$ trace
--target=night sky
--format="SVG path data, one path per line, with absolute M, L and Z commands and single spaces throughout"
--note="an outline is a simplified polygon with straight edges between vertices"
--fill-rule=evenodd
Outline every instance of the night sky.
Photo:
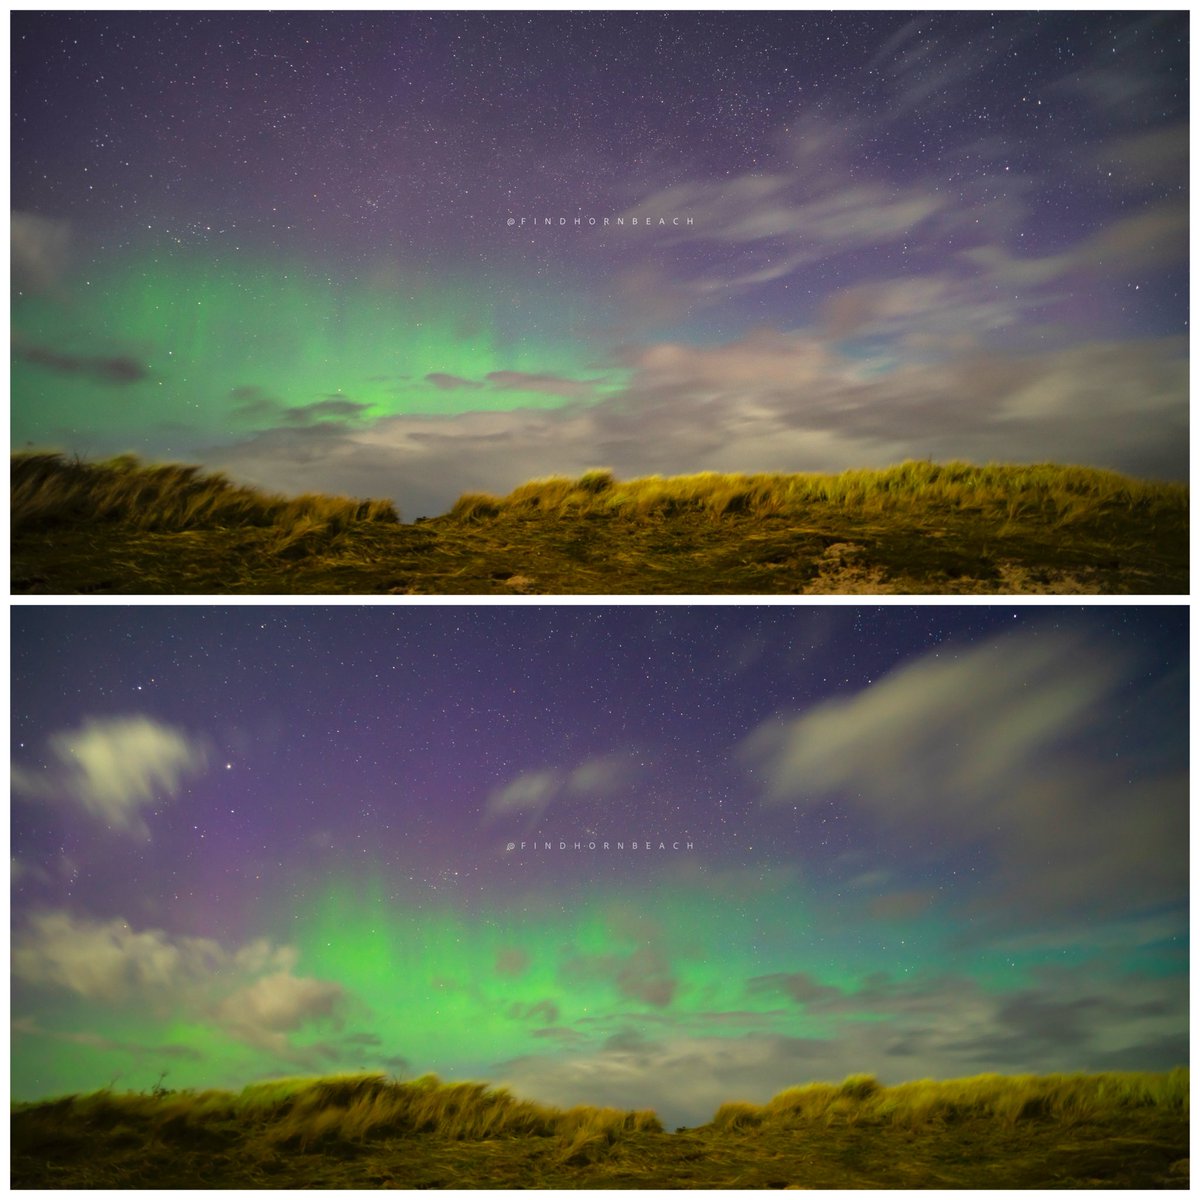
M 203 463 L 268 487 L 394 497 L 407 518 L 445 510 L 462 490 L 506 491 L 528 477 L 609 465 L 621 476 L 706 470 L 837 470 L 916 458 L 1072 462 L 1182 479 L 1187 469 L 1188 13 L 513 13 L 13 13 L 13 441 L 93 456 L 126 451 Z
M 236 1086 L 268 1076 L 364 1069 L 492 1080 L 548 1102 L 654 1106 L 669 1125 L 703 1122 L 724 1099 L 764 1099 L 788 1085 L 865 1070 L 887 1082 L 988 1072 L 1170 1068 L 1188 1061 L 1187 613 L 1181 607 L 157 607 L 16 607 L 13 614 L 13 1094 L 20 1099 L 103 1086 Z

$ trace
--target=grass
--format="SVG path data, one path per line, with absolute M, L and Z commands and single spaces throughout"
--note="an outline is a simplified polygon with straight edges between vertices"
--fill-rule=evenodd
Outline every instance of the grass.
M 764 1104 L 724 1103 L 707 1126 L 667 1134 L 653 1112 L 587 1107 L 558 1110 L 479 1083 L 444 1083 L 432 1076 L 401 1083 L 374 1074 L 270 1081 L 231 1092 L 96 1093 L 14 1106 L 12 1117 L 12 1184 L 13 1188 L 334 1187 L 574 1188 L 911 1187 L 1187 1187 L 1189 1077 L 1186 1069 L 1164 1074 L 1125 1073 L 1059 1076 L 995 1076 L 883 1086 L 867 1075 L 788 1089 Z
M 128 457 L 97 464 L 29 452 L 12 456 L 13 592 L 36 593 L 610 594 L 1051 593 L 1184 594 L 1188 589 L 1188 489 L 1182 485 L 1143 482 L 1112 472 L 1080 467 L 906 463 L 882 470 L 823 475 L 698 475 L 618 481 L 605 469 L 523 483 L 506 497 L 467 493 L 443 516 L 404 525 L 390 502 L 307 495 L 291 499 L 263 494 L 187 465 L 148 466 Z

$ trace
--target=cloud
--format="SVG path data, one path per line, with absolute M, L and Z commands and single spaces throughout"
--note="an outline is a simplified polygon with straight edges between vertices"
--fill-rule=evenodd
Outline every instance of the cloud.
M 14 289 L 23 292 L 44 293 L 52 290 L 62 279 L 68 267 L 71 227 L 68 221 L 25 212 L 12 211 L 11 216 L 11 276 Z
M 219 944 L 206 938 L 172 938 L 160 930 L 135 931 L 125 920 L 117 919 L 105 922 L 76 917 L 64 911 L 44 911 L 31 914 L 23 929 L 15 936 L 12 957 L 13 977 L 33 986 L 68 990 L 84 998 L 119 1006 L 137 1000 L 156 1009 L 203 982 L 228 961 Z
M 230 415 L 236 420 L 278 420 L 287 406 L 283 401 L 257 386 L 247 385 L 234 387 L 230 391 L 229 396 L 236 404 Z
M 792 973 L 779 973 L 751 978 L 746 985 L 747 994 L 751 996 L 761 995 L 784 994 L 798 1004 L 808 1004 L 842 994 L 839 989 L 829 987 L 822 984 L 805 971 Z
M 601 380 L 579 381 L 552 375 L 511 371 L 488 372 L 486 378 L 496 389 L 540 393 L 580 400 L 590 399 Z
M 889 892 L 872 898 L 868 903 L 867 910 L 870 916 L 876 920 L 900 922 L 912 921 L 930 908 L 935 898 L 932 892 L 920 889 L 909 889 Z
M 136 929 L 120 917 L 105 921 L 76 916 L 66 911 L 42 910 L 32 913 L 13 935 L 12 972 L 15 981 L 30 989 L 72 993 L 88 1002 L 160 1019 L 182 1016 L 206 1022 L 242 1042 L 291 1062 L 312 1063 L 311 1048 L 294 1046 L 290 1036 L 310 1024 L 327 1021 L 338 1027 L 349 996 L 338 983 L 295 975 L 298 951 L 257 939 L 231 953 L 213 939 L 172 935 L 160 929 Z
M 948 201 L 941 195 L 918 184 L 898 187 L 879 182 L 839 185 L 814 194 L 812 177 L 752 175 L 734 179 L 672 186 L 649 196 L 629 212 L 630 217 L 648 211 L 685 213 L 695 219 L 693 227 L 680 226 L 682 239 L 733 243 L 776 242 L 792 249 L 788 259 L 792 269 L 846 251 L 881 245 L 913 234 L 923 223 L 943 209 Z M 739 282 L 767 282 L 780 274 L 761 266 L 757 277 Z
M 734 1098 L 762 1102 L 787 1087 L 819 1080 L 839 1081 L 851 1073 L 870 1072 L 888 1084 L 924 1077 L 955 1078 L 987 1072 L 1038 1073 L 1123 1069 L 1164 1070 L 1188 1062 L 1186 972 L 1170 977 L 1140 976 L 1073 968 L 994 992 L 959 974 L 900 981 L 877 976 L 855 991 L 824 987 L 801 972 L 759 978 L 757 994 L 790 988 L 815 998 L 806 1008 L 806 1033 L 759 1032 L 714 1037 L 666 1027 L 660 1037 L 649 1037 L 622 1023 L 611 1029 L 597 1048 L 574 1044 L 569 1055 L 526 1055 L 495 1064 L 488 1073 L 519 1094 L 562 1106 L 586 1104 L 655 1109 L 667 1125 L 706 1123 L 720 1104 Z
M 50 873 L 39 865 L 30 863 L 13 856 L 10 859 L 10 882 L 13 887 L 23 886 L 27 882 L 46 884 L 52 882 L 52 877 Z
M 1190 224 L 1189 208 L 1186 200 L 1161 202 L 1115 222 L 1085 241 L 1079 252 L 1081 261 L 1097 269 L 1118 273 L 1138 272 L 1187 262 Z
M 14 335 L 14 347 L 16 355 L 24 361 L 64 373 L 82 375 L 95 382 L 107 384 L 134 384 L 150 377 L 150 373 L 142 362 L 128 356 L 82 355 L 58 351 L 48 347 L 20 341 Z
M 910 345 L 889 347 L 882 362 L 841 348 L 818 330 L 763 330 L 719 345 L 654 344 L 628 354 L 629 384 L 623 392 L 589 404 L 505 412 L 386 417 L 353 429 L 337 426 L 269 430 L 236 445 L 211 448 L 204 456 L 209 465 L 273 491 L 312 491 L 392 497 L 409 516 L 444 513 L 463 491 L 507 492 L 526 480 L 552 473 L 580 473 L 602 460 L 622 478 L 698 471 L 831 471 L 888 465 L 907 459 L 1087 463 L 1151 477 L 1187 478 L 1188 379 L 1185 337 L 1093 341 L 1066 348 L 989 351 L 979 343 L 990 330 L 1010 327 L 1019 309 L 1003 298 L 972 306 L 952 282 L 912 285 L 896 280 L 891 294 L 864 288 L 838 317 L 846 331 L 881 322 Z M 903 310 L 924 298 L 929 307 Z
M 528 814 L 533 822 L 540 818 L 558 793 L 561 783 L 560 774 L 553 770 L 537 770 L 523 773 L 500 789 L 495 790 L 489 795 L 486 806 L 486 815 L 491 818 Z
M 362 416 L 370 407 L 368 403 L 356 402 L 342 395 L 337 394 L 307 405 L 287 408 L 282 414 L 283 419 L 293 424 L 304 425 L 329 418 L 337 420 L 349 420 Z
M 363 416 L 370 408 L 370 404 L 354 401 L 340 393 L 332 394 L 321 400 L 299 406 L 292 406 L 258 386 L 241 386 L 231 389 L 229 396 L 236 404 L 230 415 L 234 420 L 281 423 L 287 426 L 310 428 L 323 423 L 347 424 Z
M 564 798 L 593 799 L 613 794 L 629 784 L 637 768 L 628 755 L 614 753 L 589 759 L 572 769 L 547 768 L 524 772 L 502 787 L 490 792 L 485 809 L 485 821 L 522 815 L 528 818 L 527 827 L 532 829 L 554 803 Z
M 636 764 L 625 754 L 611 754 L 587 760 L 568 774 L 565 781 L 565 787 L 568 793 L 584 796 L 601 796 L 610 795 L 621 789 L 631 780 L 637 769 Z
M 1190 140 L 1190 128 L 1187 122 L 1112 138 L 1100 144 L 1095 153 L 1095 164 L 1118 186 L 1137 192 L 1187 186 Z
M 483 383 L 466 379 L 456 375 L 439 372 L 433 372 L 425 376 L 426 381 L 430 382 L 440 389 L 445 390 L 470 389 L 479 389 L 485 387 Z
M 13 791 L 20 796 L 70 802 L 113 831 L 148 840 L 151 834 L 140 810 L 178 795 L 186 778 L 203 770 L 207 756 L 204 743 L 177 729 L 144 716 L 118 718 L 88 718 L 78 730 L 55 733 L 47 741 L 48 768 L 40 772 L 13 764 L 11 774 Z
M 559 1007 L 553 1000 L 545 999 L 528 1005 L 515 1001 L 507 1011 L 507 1016 L 516 1021 L 538 1021 L 554 1026 L 559 1020 Z
M 153 1045 L 111 1039 L 103 1035 L 87 1031 L 60 1031 L 43 1028 L 33 1016 L 12 1019 L 11 1024 L 13 1035 L 43 1037 L 106 1052 L 131 1055 L 139 1059 L 179 1059 L 191 1061 L 203 1061 L 204 1055 L 193 1048 L 177 1044 Z
M 224 999 L 215 1010 L 215 1018 L 226 1031 L 243 1042 L 282 1057 L 287 1057 L 295 1052 L 288 1035 L 313 1022 L 330 1020 L 336 1029 L 341 1027 L 341 1010 L 348 996 L 340 984 L 329 981 L 294 976 L 288 971 L 281 971 L 260 978 Z
M 672 1003 L 678 984 L 673 975 L 668 957 L 660 944 L 642 945 L 629 953 L 599 954 L 570 953 L 560 964 L 559 977 L 568 986 L 600 981 L 612 985 L 620 995 L 657 1008 L 665 1008 Z
M 829 796 L 867 818 L 881 837 L 918 837 L 948 855 L 983 844 L 995 858 L 994 886 L 1015 909 L 1104 911 L 1176 902 L 1187 890 L 1185 763 L 1106 759 L 1093 750 L 1115 736 L 1118 695 L 1136 667 L 1108 650 L 1101 655 L 1085 638 L 1043 632 L 1005 637 L 955 653 L 937 652 L 900 666 L 855 696 L 825 701 L 796 716 L 782 717 L 761 725 L 741 746 L 738 754 L 767 801 L 814 805 Z
M 530 965 L 531 959 L 528 953 L 520 948 L 512 947 L 504 947 L 497 950 L 494 966 L 494 970 L 497 975 L 508 977 L 519 977 L 524 974 Z

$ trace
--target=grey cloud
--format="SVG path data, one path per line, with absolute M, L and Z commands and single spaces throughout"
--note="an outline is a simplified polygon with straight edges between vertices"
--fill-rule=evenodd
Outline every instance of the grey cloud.
M 573 1029 L 565 1027 L 547 1027 L 531 1031 L 530 1036 L 540 1039 L 557 1042 L 564 1046 L 576 1046 L 587 1041 L 587 1036 Z
M 478 389 L 484 387 L 483 383 L 466 379 L 456 375 L 439 372 L 426 374 L 425 379 L 440 389 L 445 390 L 470 389 Z
M 1123 275 L 1186 262 L 1189 231 L 1189 215 L 1186 201 L 1162 201 L 1117 220 L 1064 252 L 1040 257 L 1015 257 L 996 244 L 982 244 L 961 252 L 961 258 L 980 268 L 984 282 L 1033 290 L 1011 310 L 1015 313 L 1044 301 L 1044 294 L 1035 290 L 1081 270 Z M 947 285 L 957 293 L 953 297 L 956 307 L 979 305 L 979 298 L 972 294 L 968 280 Z M 865 285 L 869 295 L 871 288 L 885 289 L 896 284 Z
M 235 420 L 279 420 L 287 406 L 283 401 L 257 386 L 245 385 L 235 387 L 230 390 L 229 397 L 236 403 L 231 414 Z
M 1099 146 L 1095 154 L 1095 165 L 1118 185 L 1133 191 L 1187 186 L 1190 144 L 1190 129 L 1187 123 L 1181 124 L 1134 133 L 1110 139 Z
M 355 401 L 340 393 L 332 394 L 320 400 L 305 405 L 291 406 L 281 399 L 256 386 L 240 386 L 231 389 L 229 396 L 236 403 L 231 415 L 236 420 L 281 423 L 287 426 L 311 428 L 325 422 L 348 423 L 360 417 L 371 408 L 369 404 Z
M 1186 263 L 1188 255 L 1190 222 L 1187 200 L 1159 203 L 1114 223 L 1086 241 L 1079 251 L 1082 262 L 1099 270 L 1122 273 L 1142 271 L 1152 268 Z
M 842 996 L 841 990 L 822 984 L 808 973 L 802 972 L 779 973 L 751 978 L 746 985 L 748 995 L 779 994 L 786 995 L 798 1004 L 806 1005 Z
M 149 378 L 150 373 L 142 362 L 126 355 L 85 355 L 61 351 L 49 347 L 19 341 L 14 335 L 14 349 L 17 356 L 27 362 L 66 374 L 83 375 L 96 382 L 111 384 L 133 384 Z
M 50 884 L 53 878 L 49 871 L 38 865 L 12 856 L 10 860 L 10 882 L 13 887 L 23 886 L 27 882 L 33 882 L 41 884 Z
M 918 889 L 912 889 L 901 891 L 894 891 L 873 897 L 868 903 L 867 910 L 870 916 L 877 920 L 900 922 L 909 921 L 921 915 L 932 905 L 935 896 L 930 892 Z
M 42 1028 L 34 1017 L 13 1018 L 11 1024 L 13 1035 L 43 1037 L 106 1052 L 114 1052 L 131 1056 L 138 1060 L 154 1060 L 169 1059 L 193 1061 L 203 1061 L 205 1055 L 191 1047 L 171 1043 L 154 1045 L 116 1040 L 88 1031 L 62 1031 Z
M 11 264 L 12 282 L 15 289 L 39 293 L 50 291 L 62 280 L 68 266 L 71 231 L 70 222 L 33 213 L 13 211 L 11 215 Z
M 592 397 L 600 380 L 579 381 L 551 375 L 511 371 L 489 372 L 486 377 L 497 389 L 541 393 L 577 400 L 586 400 Z
M 342 1040 L 343 1044 L 353 1046 L 369 1047 L 373 1048 L 382 1045 L 382 1040 L 378 1035 L 367 1032 L 361 1032 L 345 1036 Z
M 560 963 L 559 978 L 568 985 L 600 981 L 609 982 L 620 995 L 662 1009 L 671 1004 L 677 987 L 667 955 L 659 944 L 642 945 L 628 954 L 595 955 L 571 953 Z
M 540 1021 L 552 1025 L 557 1024 L 559 1017 L 559 1008 L 551 999 L 545 999 L 535 1003 L 527 1004 L 516 1002 L 510 1005 L 505 1014 L 510 1018 L 517 1021 Z
M 918 186 L 898 188 L 880 183 L 845 184 L 818 195 L 795 199 L 783 193 L 791 181 L 784 177 L 749 176 L 742 179 L 672 187 L 650 196 L 631 211 L 682 212 L 694 217 L 696 223 L 679 236 L 688 239 L 738 243 L 782 239 L 789 249 L 785 256 L 792 269 L 847 250 L 884 244 L 913 231 L 945 206 L 944 197 Z M 765 282 L 783 274 L 764 265 L 756 272 L 735 282 Z
M 1132 668 L 1109 653 L 1098 655 L 1083 639 L 1046 635 L 1009 636 L 950 656 L 930 656 L 903 664 L 857 695 L 823 702 L 800 715 L 766 722 L 741 746 L 740 755 L 768 800 L 812 804 L 824 796 L 839 796 L 871 818 L 881 832 L 916 829 L 942 850 L 985 842 L 996 859 L 992 884 L 1017 909 L 1109 912 L 1113 908 L 1173 902 L 1186 892 L 1186 789 L 1182 767 L 1159 764 L 1104 765 L 1071 749 L 1078 734 L 1102 741 L 1118 691 Z
M 330 418 L 337 420 L 348 420 L 360 416 L 370 408 L 369 404 L 357 402 L 339 394 L 302 406 L 286 408 L 281 415 L 284 420 L 294 424 L 304 425 Z
M 527 952 L 519 948 L 513 947 L 504 947 L 497 951 L 494 966 L 494 970 L 497 975 L 512 977 L 519 977 L 527 970 L 531 962 L 531 958 Z

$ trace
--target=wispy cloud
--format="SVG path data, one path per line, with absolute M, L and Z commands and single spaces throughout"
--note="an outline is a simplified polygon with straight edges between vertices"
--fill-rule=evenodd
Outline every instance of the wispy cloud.
M 916 832 L 941 854 L 984 844 L 997 865 L 987 889 L 1015 911 L 1108 913 L 1116 903 L 1126 908 L 1175 903 L 1187 895 L 1185 762 L 1107 763 L 1076 748 L 1079 736 L 1101 742 L 1132 666 L 1111 653 L 1100 655 L 1082 639 L 1044 634 L 1007 637 L 957 654 L 938 652 L 902 666 L 853 697 L 826 701 L 800 714 L 763 724 L 743 745 L 739 754 L 768 804 L 783 801 L 808 807 L 830 797 L 868 817 L 883 837 Z
M 48 738 L 45 761 L 40 770 L 19 764 L 12 765 L 12 788 L 21 797 L 73 804 L 113 831 L 142 839 L 150 838 L 150 831 L 141 810 L 179 795 L 186 779 L 203 771 L 207 758 L 206 743 L 178 729 L 143 716 L 115 718 L 90 718 L 78 729 L 54 733 Z

